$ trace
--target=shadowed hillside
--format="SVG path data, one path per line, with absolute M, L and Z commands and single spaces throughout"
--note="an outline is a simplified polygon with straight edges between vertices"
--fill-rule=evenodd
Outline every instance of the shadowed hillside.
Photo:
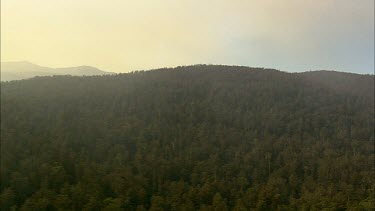
M 262 210 L 347 210 L 374 210 L 374 76 L 332 72 L 287 73 L 270 69 L 230 66 L 198 65 L 114 75 L 76 77 L 68 76 L 39 77 L 21 81 L 1 82 L 1 204 L 4 210 L 14 208 L 28 210 L 53 210 L 58 208 L 69 210 Z

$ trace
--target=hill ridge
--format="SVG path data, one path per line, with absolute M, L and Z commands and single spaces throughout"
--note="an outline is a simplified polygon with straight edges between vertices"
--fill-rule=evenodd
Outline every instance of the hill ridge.
M 79 76 L 84 75 L 96 75 L 113 74 L 112 72 L 108 72 L 104 71 L 92 66 L 85 65 L 68 67 L 64 67 L 54 68 L 42 66 L 32 63 L 28 61 L 15 61 L 11 62 L 1 62 L 1 81 L 21 80 L 31 78 L 37 76 L 41 76 L 64 75 L 75 75 Z

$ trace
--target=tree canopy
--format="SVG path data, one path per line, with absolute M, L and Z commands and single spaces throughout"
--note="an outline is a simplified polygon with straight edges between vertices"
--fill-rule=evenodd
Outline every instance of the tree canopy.
M 374 210 L 374 76 L 325 71 L 298 73 L 287 73 L 271 69 L 210 65 L 198 65 L 112 75 L 76 77 L 68 76 L 38 77 L 26 80 L 6 82 L 1 82 L 1 210 L 221 210 Z

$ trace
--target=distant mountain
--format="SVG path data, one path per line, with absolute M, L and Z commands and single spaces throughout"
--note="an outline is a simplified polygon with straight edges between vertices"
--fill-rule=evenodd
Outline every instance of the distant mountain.
M 103 71 L 97 68 L 89 66 L 65 67 L 67 68 L 53 68 L 41 66 L 31 63 L 27 61 L 21 61 L 17 62 L 1 62 L 1 81 L 5 81 L 18 80 L 30 78 L 37 76 L 67 75 L 80 76 L 87 75 L 87 76 L 94 75 L 98 75 L 113 74 L 115 73 Z

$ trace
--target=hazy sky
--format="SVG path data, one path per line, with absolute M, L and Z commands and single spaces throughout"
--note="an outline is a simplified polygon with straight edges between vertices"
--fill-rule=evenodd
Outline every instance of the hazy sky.
M 374 0 L 217 0 L 180 0 L 105 0 L 1 0 L 1 61 L 11 61 L 26 60 L 41 65 L 53 67 L 92 65 L 104 70 L 117 72 L 203 63 L 270 67 L 288 71 L 301 71 L 319 69 L 333 69 L 343 71 L 366 73 L 374 73 Z

